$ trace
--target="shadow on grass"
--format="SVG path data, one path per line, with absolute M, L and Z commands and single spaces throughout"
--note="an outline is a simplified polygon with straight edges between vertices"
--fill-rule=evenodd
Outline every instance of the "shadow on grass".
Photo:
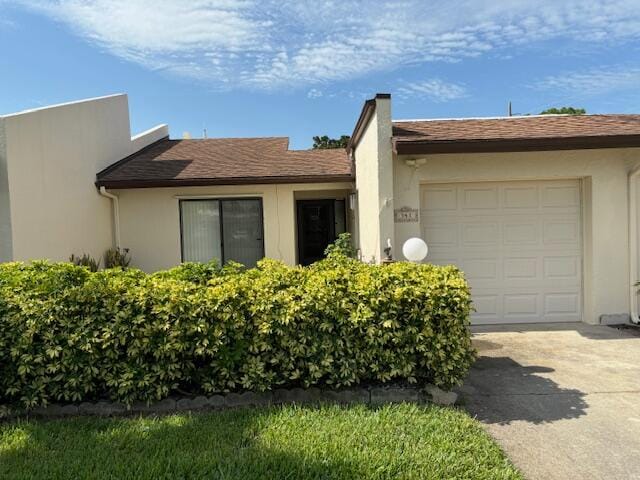
M 25 432 L 13 447 L 0 449 L 0 478 L 61 479 L 65 478 L 128 479 L 171 479 L 184 478 L 229 479 L 328 479 L 357 478 L 356 466 L 334 458 L 314 458 L 278 448 L 283 443 L 260 436 L 271 410 L 238 410 L 211 414 L 180 415 L 157 418 L 85 419 L 59 420 L 37 423 L 18 423 L 14 426 Z M 11 472 L 4 469 L 11 466 Z
M 157 418 L 99 419 L 81 418 L 43 422 L 18 422 L 0 427 L 0 478 L 59 479 L 229 479 L 240 480 L 265 479 L 357 479 L 425 478 L 520 479 L 519 475 L 497 446 L 470 417 L 459 410 L 407 404 L 374 408 L 363 406 L 281 407 L 228 411 Z

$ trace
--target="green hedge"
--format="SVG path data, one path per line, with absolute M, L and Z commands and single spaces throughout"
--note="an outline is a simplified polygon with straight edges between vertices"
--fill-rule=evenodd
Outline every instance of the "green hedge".
M 106 397 L 127 403 L 159 400 L 175 392 L 210 393 L 225 391 L 264 390 L 285 386 L 328 385 L 338 387 L 364 382 L 429 381 L 447 389 L 462 380 L 475 357 L 468 330 L 470 303 L 468 286 L 457 268 L 397 263 L 386 266 L 367 265 L 336 253 L 312 266 L 293 268 L 272 260 L 262 260 L 256 269 L 243 270 L 236 264 L 221 269 L 213 264 L 190 264 L 150 275 L 134 269 L 93 272 L 67 263 L 0 264 L 0 402 L 31 407 L 57 401 L 80 401 Z

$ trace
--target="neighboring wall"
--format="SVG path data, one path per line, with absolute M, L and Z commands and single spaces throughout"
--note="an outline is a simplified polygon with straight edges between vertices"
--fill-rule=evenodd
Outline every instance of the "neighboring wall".
M 13 257 L 11 228 L 10 205 L 9 188 L 7 166 L 5 124 L 4 119 L 0 117 L 0 262 L 10 261 Z
M 327 183 L 325 184 L 292 184 L 162 188 L 115 190 L 110 191 L 119 196 L 120 210 L 120 225 L 122 246 L 130 249 L 133 265 L 149 272 L 172 267 L 181 263 L 179 202 L 180 198 L 214 198 L 261 197 L 263 202 L 265 257 L 281 260 L 290 265 L 295 265 L 297 261 L 295 204 L 295 198 L 343 198 L 354 188 L 352 183 Z
M 356 181 L 356 188 L 358 196 L 358 245 L 361 257 L 363 261 L 379 262 L 383 255 L 383 250 L 387 244 L 387 239 L 393 240 L 393 163 L 391 137 L 391 99 L 375 97 L 375 111 L 356 147 L 352 153 L 355 159 Z
M 426 163 L 418 168 L 407 166 L 405 160 L 412 157 L 401 157 L 394 160 L 394 188 L 396 209 L 404 206 L 420 209 L 420 185 L 426 183 L 561 179 L 580 178 L 583 184 L 584 276 L 584 321 L 597 324 L 601 314 L 627 313 L 629 309 L 628 200 L 627 176 L 630 166 L 640 161 L 640 149 L 604 149 L 597 150 L 510 153 L 430 155 L 425 157 Z M 420 224 L 416 223 L 395 224 L 395 244 L 400 245 L 410 236 L 420 236 Z
M 99 194 L 94 184 L 97 172 L 128 155 L 153 140 L 169 134 L 166 126 L 159 127 L 132 141 L 130 131 L 127 95 L 115 95 L 22 112 L 1 117 L 4 133 L 0 135 L 0 153 L 4 142 L 4 155 L 0 155 L 0 236 L 11 230 L 12 255 L 7 255 L 6 246 L 0 250 L 1 260 L 28 260 L 42 258 L 53 260 L 67 260 L 70 254 L 87 253 L 99 258 L 112 244 L 112 218 L 110 201 Z M 6 216 L 7 204 L 4 184 L 8 184 L 10 221 L 8 226 Z M 6 162 L 6 173 L 2 172 Z

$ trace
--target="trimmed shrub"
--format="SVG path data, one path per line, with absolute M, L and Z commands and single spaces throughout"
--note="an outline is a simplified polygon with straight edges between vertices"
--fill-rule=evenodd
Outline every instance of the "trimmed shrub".
M 119 248 L 110 248 L 105 252 L 104 256 L 105 268 L 118 268 L 127 269 L 131 261 L 128 248 L 121 249 Z
M 69 262 L 73 264 L 78 266 L 82 266 L 88 268 L 91 272 L 95 272 L 99 270 L 100 264 L 100 260 L 97 260 L 87 254 L 83 254 L 82 256 L 77 256 L 73 253 L 69 258 Z
M 470 299 L 467 284 L 457 268 L 397 263 L 384 266 L 368 265 L 346 257 L 337 251 L 309 267 L 289 267 L 274 260 L 262 260 L 255 269 L 244 269 L 236 264 L 221 268 L 216 264 L 186 264 L 170 270 L 149 275 L 135 269 L 116 269 L 93 272 L 71 264 L 38 262 L 32 264 L 12 263 L 0 265 L 0 401 L 30 407 L 57 401 L 82 401 L 106 397 L 127 403 L 159 400 L 175 392 L 206 393 L 248 390 L 262 391 L 283 386 L 342 386 L 393 381 L 430 382 L 448 389 L 462 380 L 474 359 L 469 330 Z

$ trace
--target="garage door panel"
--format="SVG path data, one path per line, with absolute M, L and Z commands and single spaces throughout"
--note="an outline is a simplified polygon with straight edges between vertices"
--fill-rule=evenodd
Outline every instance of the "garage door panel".
M 577 284 L 580 280 L 581 263 L 579 255 L 567 255 L 565 256 L 548 256 L 543 259 L 543 270 L 544 278 L 548 280 L 558 279 L 569 280 L 575 280 Z
M 500 227 L 498 222 L 477 222 L 462 224 L 462 246 L 473 245 L 498 246 L 500 239 Z
M 578 207 L 580 203 L 580 193 L 578 185 L 573 184 L 569 185 L 546 185 L 542 187 L 542 206 L 546 208 L 556 208 L 567 209 L 573 207 Z
M 539 274 L 540 268 L 539 269 L 540 257 L 529 257 L 512 257 L 504 259 L 504 280 L 534 280 L 539 278 Z
M 499 193 L 497 187 L 491 186 L 482 187 L 478 186 L 472 187 L 462 187 L 461 191 L 463 200 L 462 204 L 464 210 L 475 210 L 482 209 L 493 210 L 499 207 Z
M 424 237 L 430 239 L 430 248 L 435 249 L 440 249 L 453 248 L 457 247 L 459 243 L 458 236 L 459 227 L 456 223 L 444 224 L 438 224 L 432 223 L 424 227 L 423 231 Z
M 423 235 L 430 248 L 428 261 L 440 265 L 458 265 L 469 283 L 476 312 L 471 315 L 473 323 L 509 323 L 571 321 L 581 321 L 582 289 L 582 270 L 580 204 L 580 190 L 578 181 L 541 181 L 537 182 L 498 182 L 471 184 L 426 185 L 422 187 L 421 223 Z
M 572 244 L 578 247 L 580 240 L 580 228 L 578 220 L 574 217 L 567 217 L 569 218 L 559 219 L 545 220 L 543 226 L 543 242 L 545 245 L 560 244 Z
M 503 295 L 503 306 L 504 304 L 503 315 L 505 318 L 517 316 L 538 316 L 540 313 L 540 295 L 528 293 L 522 293 L 518 294 L 507 294 Z
M 460 268 L 464 271 L 466 279 L 470 282 L 474 282 L 477 280 L 490 281 L 492 280 L 497 281 L 499 277 L 499 259 L 493 258 L 471 258 L 469 259 L 463 259 L 459 264 Z
M 458 206 L 457 197 L 458 193 L 456 187 L 434 187 L 427 190 L 423 190 L 421 204 L 426 211 L 433 213 L 441 211 L 445 211 L 457 210 Z
M 537 186 L 525 185 L 527 186 L 516 186 L 506 187 L 503 189 L 504 207 L 507 209 L 538 209 L 539 205 L 539 192 Z
M 546 294 L 544 298 L 545 311 L 545 315 L 568 315 L 577 314 L 579 311 L 579 295 L 575 292 L 555 292 Z
M 498 307 L 500 298 L 498 294 L 479 294 L 474 296 L 474 307 L 475 311 L 472 315 L 472 318 L 480 321 L 495 322 L 501 317 L 501 312 Z
M 519 246 L 524 245 L 536 245 L 541 243 L 540 226 L 537 220 L 538 219 L 532 220 L 523 219 L 519 221 L 508 220 L 504 221 L 502 238 L 504 245 L 515 245 Z

